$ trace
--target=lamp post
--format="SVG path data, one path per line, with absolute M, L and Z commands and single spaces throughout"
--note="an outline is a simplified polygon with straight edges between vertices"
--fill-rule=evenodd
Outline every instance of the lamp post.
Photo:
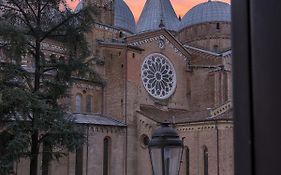
M 151 162 L 153 173 L 153 175 L 179 175 L 181 156 L 182 158 L 183 146 L 183 141 L 182 141 L 174 128 L 170 127 L 170 123 L 166 122 L 165 122 L 160 125 L 162 126 L 158 128 L 153 132 L 152 137 L 148 145 Z

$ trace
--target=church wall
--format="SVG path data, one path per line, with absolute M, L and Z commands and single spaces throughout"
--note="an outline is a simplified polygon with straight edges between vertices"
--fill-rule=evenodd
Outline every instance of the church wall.
M 221 52 L 231 48 L 231 27 L 230 23 L 222 22 L 210 22 L 212 23 L 195 24 L 197 25 L 190 26 L 185 28 L 181 30 L 177 36 L 181 43 L 186 44 L 203 49 L 216 52 Z
M 101 50 L 99 46 L 98 48 L 98 40 L 102 41 L 106 40 L 110 40 L 114 38 L 117 38 L 117 32 L 112 30 L 106 30 L 100 25 L 95 25 L 91 31 L 87 35 L 87 40 L 89 49 L 92 53 L 91 54 L 95 56 L 103 56 L 101 52 L 99 51 Z
M 190 72 L 191 76 L 191 96 L 192 108 L 195 110 L 206 110 L 206 108 L 211 108 L 219 106 L 225 103 L 230 100 L 231 100 L 232 96 L 232 85 L 231 62 L 231 58 L 211 57 L 196 55 L 192 55 L 191 63 L 192 67 Z
M 185 175 L 187 168 L 186 161 L 187 163 L 186 150 L 186 146 L 189 150 L 189 174 L 191 175 L 196 174 L 200 175 L 204 175 L 204 155 L 203 149 L 205 145 L 208 150 L 208 174 L 213 175 L 218 174 L 218 170 L 220 171 L 219 174 L 224 175 L 234 175 L 233 166 L 234 161 L 233 156 L 233 137 L 232 133 L 233 131 L 231 122 L 226 122 L 222 121 L 220 122 L 190 123 L 183 126 L 178 126 L 177 130 L 180 136 L 181 137 L 185 137 L 184 142 L 185 150 L 183 156 L 183 162 L 181 166 L 180 175 Z
M 103 23 L 108 25 L 112 25 L 113 23 L 113 13 L 111 0 L 85 0 L 87 4 L 88 3 L 92 4 L 96 7 L 97 15 L 97 22 Z
M 124 174 L 125 154 L 124 155 L 125 132 L 124 128 L 105 126 L 87 126 L 88 130 L 88 138 L 87 142 L 83 145 L 83 159 L 82 164 L 83 170 L 83 174 L 78 175 L 101 174 L 103 173 L 103 147 L 104 143 L 103 142 L 105 138 L 110 138 L 109 165 L 109 171 L 111 175 L 119 175 Z M 63 158 L 58 162 L 53 160 L 49 169 L 51 175 L 76 175 L 75 170 L 76 164 L 82 162 L 76 162 L 76 153 L 67 153 L 67 156 Z
M 192 74 L 191 79 L 191 102 L 192 110 L 198 111 L 203 110 L 214 107 L 215 94 L 214 90 L 215 86 L 215 78 L 214 74 L 211 74 L 209 69 L 194 69 L 191 74 Z
M 127 129 L 127 174 L 135 174 L 137 175 L 138 171 L 137 167 L 139 166 L 138 157 L 137 147 L 138 145 L 138 136 L 136 111 L 139 107 L 138 106 L 139 100 L 138 96 L 139 90 L 139 82 L 138 82 L 140 74 L 139 62 L 141 55 L 138 53 L 133 52 L 128 50 L 127 55 L 127 63 L 125 64 L 127 69 L 127 80 L 125 89 L 126 93 L 126 107 L 125 112 L 127 124 L 128 124 Z
M 171 108 L 183 109 L 187 109 L 189 105 L 189 101 L 187 99 L 187 91 L 186 87 L 188 87 L 187 81 L 180 81 L 183 80 L 187 80 L 186 65 L 187 64 L 183 57 L 177 55 L 174 51 L 169 45 L 173 43 L 166 44 L 164 49 L 159 48 L 159 41 L 155 41 L 139 46 L 145 50 L 134 59 L 133 59 L 128 62 L 130 66 L 128 69 L 128 81 L 134 82 L 137 86 L 138 83 L 138 91 L 136 91 L 138 94 L 138 104 L 157 105 L 160 107 Z M 172 63 L 175 69 L 178 82 L 177 81 L 177 86 L 175 92 L 169 99 L 163 100 L 157 100 L 150 96 L 145 89 L 142 83 L 141 76 L 140 78 L 141 73 L 140 69 L 144 59 L 152 53 L 158 53 L 162 54 L 168 58 Z
M 125 129 L 121 128 L 113 127 L 90 127 L 89 129 L 89 133 L 88 146 L 86 143 L 85 147 L 88 147 L 88 166 L 87 164 L 88 170 L 88 174 L 102 174 L 103 168 L 103 142 L 106 137 L 110 138 L 111 142 L 110 157 L 109 155 L 110 160 L 109 171 L 111 175 L 119 175 L 124 174 L 124 166 L 125 156 L 124 152 L 125 136 Z M 87 157 L 85 154 L 84 158 L 84 162 L 87 162 Z
M 233 135 L 233 126 L 225 125 L 223 125 L 219 127 L 219 156 L 220 154 L 219 161 L 220 164 L 219 169 L 219 174 L 224 175 L 234 175 L 234 154 Z
M 216 57 L 212 56 L 207 57 L 209 56 L 199 55 L 192 55 L 191 64 L 191 65 L 196 66 L 218 66 L 223 64 L 223 59 L 221 58 Z
M 191 46 L 199 48 L 210 51 L 218 53 L 220 53 L 231 49 L 231 40 L 228 38 L 202 38 L 202 39 L 194 41 L 192 41 L 188 43 L 187 44 Z
M 127 139 L 128 143 L 127 152 L 128 150 L 127 158 L 128 166 L 128 175 L 131 174 L 143 175 L 148 172 L 142 170 L 151 170 L 150 165 L 147 149 L 140 146 L 140 138 L 142 134 L 147 133 L 150 137 L 151 133 L 144 131 L 142 125 L 138 121 L 139 118 L 136 112 L 139 108 L 141 104 L 151 105 L 155 105 L 161 108 L 173 108 L 186 109 L 188 106 L 187 95 L 187 81 L 179 82 L 177 86 L 176 90 L 172 97 L 166 100 L 160 101 L 155 99 L 148 94 L 145 89 L 142 83 L 141 76 L 141 66 L 146 56 L 156 52 L 164 55 L 169 58 L 173 65 L 176 71 L 177 79 L 187 79 L 185 70 L 186 66 L 184 58 L 180 57 L 171 49 L 169 44 L 167 44 L 165 49 L 160 49 L 157 41 L 151 43 L 146 45 L 142 45 L 141 48 L 145 50 L 140 53 L 137 53 L 130 51 L 127 52 L 127 82 L 126 91 L 127 95 L 126 108 L 126 114 L 128 126 L 127 131 L 128 135 Z
M 117 49 L 114 48 L 110 49 L 103 49 L 102 52 L 103 56 L 104 54 L 105 62 L 105 77 L 104 77 L 106 84 L 104 90 L 105 90 L 104 95 L 104 110 L 105 114 L 121 121 L 125 121 L 124 116 L 125 98 L 124 100 L 125 88 L 125 62 L 126 52 L 122 49 Z
M 97 86 L 94 86 L 79 82 L 78 82 L 74 84 L 70 91 L 71 92 L 71 96 L 70 101 L 71 99 L 71 107 L 73 112 L 75 113 L 76 103 L 75 99 L 76 95 L 80 94 L 82 96 L 81 103 L 81 113 L 86 113 L 86 97 L 89 95 L 93 97 L 92 100 L 92 113 L 102 113 L 102 96 L 103 92 L 101 87 Z
M 30 163 L 29 159 L 25 159 L 23 158 L 19 160 L 21 161 L 19 162 L 17 162 L 15 166 L 15 170 L 13 171 L 15 171 L 17 175 L 29 175 L 29 170 L 30 170 L 29 166 L 30 168 Z
M 228 78 L 227 72 L 223 71 L 216 71 L 218 72 L 214 72 L 213 74 L 215 78 L 215 86 L 214 90 L 215 96 L 214 103 L 215 107 L 219 106 L 225 103 L 230 100 L 228 97 L 230 89 L 228 87 L 228 81 L 227 83 L 229 76 Z
M 136 143 L 137 141 L 137 156 L 138 154 L 137 161 L 137 175 L 147 175 L 152 174 L 152 169 L 150 160 L 148 147 L 145 142 L 145 137 L 151 139 L 152 132 L 153 132 L 157 125 L 156 126 L 156 122 L 151 120 L 140 114 L 138 114 L 136 115 L 137 119 L 137 125 L 138 129 Z
M 55 160 L 51 162 L 50 166 L 49 167 L 49 174 L 54 175 L 63 175 L 61 174 L 75 175 L 75 169 L 71 168 L 74 167 L 75 167 L 75 158 L 74 154 L 71 153 L 67 154 L 66 152 L 67 156 L 62 158 L 61 158 L 59 162 Z

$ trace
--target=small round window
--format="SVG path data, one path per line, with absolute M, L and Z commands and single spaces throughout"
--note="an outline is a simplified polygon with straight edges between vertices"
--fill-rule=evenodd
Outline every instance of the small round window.
M 140 138 L 141 146 L 145 148 L 148 146 L 150 140 L 148 136 L 144 134 L 143 135 L 142 134 Z
M 157 99 L 166 99 L 170 97 L 174 92 L 176 87 L 176 76 L 174 68 L 171 62 L 165 56 L 160 54 L 154 53 L 145 58 L 141 68 L 141 76 L 143 84 L 148 93 L 152 96 Z

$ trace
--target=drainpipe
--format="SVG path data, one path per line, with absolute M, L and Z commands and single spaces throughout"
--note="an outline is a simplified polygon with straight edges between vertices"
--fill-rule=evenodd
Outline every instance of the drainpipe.
M 124 102 L 124 112 L 125 112 L 124 114 L 126 127 L 125 132 L 125 175 L 127 175 L 128 168 L 127 166 L 128 146 L 128 127 L 127 110 L 127 88 L 128 90 L 127 83 L 127 71 L 128 65 L 127 61 L 128 57 L 127 58 L 128 51 L 128 47 L 126 47 L 125 50 L 125 56 L 124 65 L 125 63 L 124 67 L 125 71 L 124 69 L 124 85 L 125 83 L 124 94 L 125 97 Z
M 216 130 L 217 144 L 216 142 L 217 146 L 217 174 L 220 175 L 220 163 L 219 160 L 220 162 L 220 158 L 219 155 L 220 157 L 219 151 L 219 147 L 220 149 L 219 144 L 219 133 L 218 124 L 216 120 L 215 125 Z
M 89 127 L 90 127 L 88 123 L 87 128 L 87 148 L 86 153 L 87 151 L 86 160 L 86 175 L 88 175 L 88 165 L 89 151 Z

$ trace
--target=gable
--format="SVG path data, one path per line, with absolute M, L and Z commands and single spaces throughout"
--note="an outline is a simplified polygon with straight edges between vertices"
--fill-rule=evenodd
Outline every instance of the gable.
M 159 44 L 160 49 L 161 47 L 161 45 L 164 44 L 166 48 L 171 48 L 175 54 L 184 59 L 184 61 L 188 61 L 191 59 L 191 55 L 187 49 L 177 40 L 176 39 L 171 33 L 164 29 L 160 29 L 160 30 L 144 33 L 139 34 L 131 36 L 127 38 L 126 38 L 128 45 L 140 47 L 142 47 L 142 45 L 145 45 L 154 42 L 158 42 Z

